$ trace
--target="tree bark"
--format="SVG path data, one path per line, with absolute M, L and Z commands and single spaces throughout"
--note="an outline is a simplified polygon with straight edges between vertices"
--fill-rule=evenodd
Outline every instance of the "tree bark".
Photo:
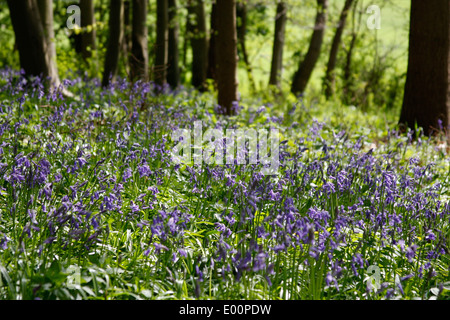
M 284 44 L 285 30 L 287 18 L 287 6 L 284 1 L 280 1 L 277 5 L 275 23 L 275 28 L 271 67 L 269 82 L 269 85 L 275 85 L 280 91 L 281 87 L 281 79 L 283 62 L 283 52 Z
M 245 2 L 236 2 L 236 14 L 238 22 L 237 23 L 237 36 L 239 47 L 241 51 L 243 59 L 248 75 L 250 86 L 253 91 L 257 90 L 254 82 L 251 65 L 249 60 L 248 55 L 246 48 L 246 43 L 245 39 L 247 27 L 247 6 Z
M 122 42 L 123 34 L 124 12 L 124 5 L 122 0 L 110 0 L 110 7 L 109 30 L 109 36 L 106 55 L 105 60 L 103 77 L 102 82 L 102 86 L 105 87 L 109 85 L 110 81 L 114 81 L 118 71 L 118 67 L 120 54 L 120 46 Z
M 148 0 L 132 0 L 132 24 L 131 45 L 130 68 L 130 77 L 132 81 L 138 80 L 148 81 L 149 75 L 148 69 L 149 65 L 148 54 L 148 31 L 146 23 L 147 21 L 147 8 Z
M 55 36 L 53 18 L 53 0 L 37 0 L 41 21 L 44 31 L 45 40 L 47 45 L 46 50 L 47 59 L 50 63 L 50 69 L 52 82 L 54 86 L 58 86 L 60 83 L 58 72 L 56 57 L 56 53 Z
M 92 52 L 96 50 L 96 36 L 95 25 L 94 4 L 94 0 L 80 0 L 80 4 L 81 16 L 80 18 L 81 22 L 81 27 L 83 31 L 81 35 L 81 53 L 84 60 L 86 61 L 87 59 L 92 57 Z
M 132 54 L 131 50 L 132 46 L 132 17 L 131 19 L 132 11 L 132 0 L 123 0 L 124 4 L 124 10 L 123 31 L 123 35 L 122 40 L 120 45 L 121 51 L 121 55 L 126 58 L 124 60 L 123 58 L 125 71 L 129 78 L 131 79 L 131 64 Z
M 354 103 L 354 94 L 352 74 L 352 64 L 353 54 L 356 44 L 360 30 L 362 17 L 362 11 L 359 12 L 358 17 L 358 21 L 356 21 L 357 10 L 358 0 L 356 0 L 352 12 L 352 31 L 350 44 L 347 51 L 346 56 L 343 77 L 343 86 L 342 95 L 344 103 L 349 104 Z
M 442 121 L 442 126 L 447 129 L 447 139 L 449 136 L 448 132 L 450 101 L 450 2 L 446 0 L 425 1 L 417 0 L 411 0 L 408 66 L 404 97 L 399 123 L 405 125 L 414 130 L 416 125 L 423 128 L 425 135 L 432 135 L 439 127 L 439 120 Z
M 163 90 L 166 83 L 167 76 L 168 54 L 168 5 L 167 0 L 157 0 L 157 10 L 156 43 L 155 59 L 154 76 L 154 81 L 158 86 L 157 91 Z
M 8 0 L 7 2 L 10 12 L 10 16 L 16 38 L 16 42 L 19 52 L 19 56 L 21 67 L 27 75 L 36 76 L 41 76 L 45 78 L 49 78 L 51 85 L 59 85 L 59 78 L 57 74 L 57 70 L 50 59 L 52 53 L 54 53 L 51 48 L 46 39 L 48 37 L 52 39 L 48 31 L 44 30 L 37 4 L 34 0 L 25 0 L 21 1 L 13 0 Z M 49 13 L 46 10 L 45 14 Z M 53 20 L 53 15 L 50 16 Z
M 179 42 L 178 38 L 179 32 L 179 28 L 177 18 L 177 5 L 176 0 L 169 0 L 168 3 L 169 28 L 168 33 L 168 59 L 167 82 L 173 90 L 178 87 L 180 82 L 179 54 Z
M 217 58 L 218 66 L 217 70 L 218 90 L 218 97 L 219 111 L 227 115 L 235 115 L 237 112 L 233 105 L 238 99 L 237 90 L 238 86 L 237 73 L 237 62 L 238 58 L 237 53 L 236 15 L 236 0 L 217 0 L 217 28 L 218 34 L 217 39 L 221 39 L 217 43 Z
M 188 29 L 190 41 L 192 49 L 192 54 L 193 58 L 192 63 L 192 80 L 191 82 L 194 87 L 203 92 L 206 88 L 206 81 L 208 49 L 207 33 L 205 16 L 205 12 L 203 0 L 190 0 L 188 3 L 188 14 L 194 17 L 194 23 L 191 22 L 191 19 L 188 19 Z
M 291 88 L 291 92 L 296 95 L 303 94 L 306 88 L 310 78 L 318 59 L 319 58 L 325 30 L 325 26 L 327 17 L 326 13 L 328 4 L 328 0 L 317 0 L 317 13 L 315 23 L 314 31 L 311 39 L 309 48 L 304 60 L 303 60 L 294 76 Z
M 207 79 L 213 79 L 216 86 L 217 84 L 217 52 L 216 54 L 217 49 L 216 45 L 217 31 L 217 7 L 215 2 L 213 2 L 212 5 L 210 20 L 210 33 L 208 53 Z
M 348 13 L 354 1 L 355 0 L 345 0 L 344 6 L 340 15 L 339 22 L 333 39 L 329 57 L 325 76 L 324 81 L 325 95 L 328 100 L 332 96 L 334 92 L 335 82 L 335 74 L 334 72 L 336 64 L 339 47 L 341 43 L 342 36 L 345 26 Z

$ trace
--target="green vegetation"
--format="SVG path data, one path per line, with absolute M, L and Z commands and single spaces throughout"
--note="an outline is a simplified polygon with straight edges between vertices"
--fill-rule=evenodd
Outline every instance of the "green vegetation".
M 257 91 L 250 90 L 246 68 L 240 64 L 239 79 L 241 97 L 238 116 L 224 116 L 216 112 L 216 94 L 210 82 L 210 90 L 200 93 L 188 85 L 159 94 L 152 82 L 127 82 L 123 64 L 120 78 L 105 88 L 100 87 L 100 63 L 86 67 L 74 51 L 64 28 L 64 6 L 58 2 L 55 14 L 59 74 L 64 86 L 74 97 L 64 96 L 60 90 L 46 90 L 44 80 L 20 74 L 18 56 L 13 54 L 14 36 L 6 11 L 0 11 L 0 204 L 0 299 L 132 300 L 137 299 L 259 299 L 284 300 L 314 299 L 321 300 L 450 299 L 449 253 L 450 245 L 450 170 L 445 132 L 427 138 L 420 130 L 401 133 L 397 126 L 406 72 L 408 1 L 385 2 L 382 29 L 376 33 L 366 29 L 363 21 L 353 57 L 351 92 L 344 95 L 339 79 L 335 97 L 326 101 L 321 92 L 323 72 L 327 57 L 323 54 L 308 90 L 301 98 L 288 93 L 292 75 L 309 42 L 310 30 L 303 29 L 314 19 L 314 1 L 307 0 L 303 7 L 291 5 L 287 31 L 282 93 L 267 88 L 273 28 L 274 4 L 262 3 L 249 9 L 247 44 Z M 277 175 L 261 175 L 262 164 L 175 164 L 170 155 L 177 142 L 172 135 L 178 129 L 192 130 L 195 121 L 202 121 L 204 129 L 279 129 L 280 165 Z M 93 59 L 102 60 L 105 53 L 105 24 L 98 27 L 99 49 Z M 337 1 L 330 6 L 330 20 L 335 22 L 344 1 Z M 149 44 L 154 42 L 155 17 L 149 13 Z M 102 2 L 96 20 L 105 22 L 106 2 Z M 344 49 L 339 58 L 339 74 L 345 66 Z M 328 52 L 332 32 L 327 32 L 324 52 Z M 190 79 L 189 66 L 183 66 L 183 79 Z M 352 26 L 351 22 L 343 42 L 347 44 Z

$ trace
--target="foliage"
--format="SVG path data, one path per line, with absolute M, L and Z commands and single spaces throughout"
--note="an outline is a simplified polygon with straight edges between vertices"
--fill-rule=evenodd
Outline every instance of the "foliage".
M 283 102 L 260 104 L 251 97 L 242 100 L 239 117 L 223 118 L 214 114 L 214 97 L 209 93 L 200 94 L 185 89 L 156 96 L 151 83 L 129 83 L 122 79 L 105 89 L 99 88 L 99 81 L 80 78 L 64 81 L 67 88 L 81 98 L 68 100 L 58 92 L 43 93 L 40 79 L 27 79 L 8 68 L 2 71 L 0 90 L 0 189 L 0 297 L 4 299 L 379 299 L 449 299 L 449 164 L 440 139 L 402 135 L 392 129 L 395 116 L 387 110 L 385 123 L 375 108 L 366 113 L 346 107 L 334 112 L 335 106 L 317 101 L 295 100 L 291 95 Z M 190 129 L 195 120 L 203 121 L 204 128 L 279 128 L 281 144 L 281 165 L 278 175 L 264 176 L 259 173 L 260 165 L 175 165 L 169 156 L 174 144 L 170 134 L 177 128 Z M 380 269 L 380 285 L 376 290 L 370 286 L 368 267 Z
M 99 82 L 107 38 L 108 2 L 96 1 L 96 23 L 98 49 L 89 63 L 82 63 L 74 48 L 78 31 L 65 28 L 67 2 L 57 1 L 55 5 L 55 25 L 59 72 L 64 77 L 63 86 L 75 96 L 64 97 L 61 89 L 46 92 L 42 79 L 26 77 L 19 70 L 18 53 L 11 54 L 15 45 L 7 10 L 0 10 L 0 241 L 0 299 L 331 299 L 450 299 L 449 256 L 450 234 L 449 178 L 450 172 L 445 134 L 440 127 L 433 138 L 409 132 L 401 134 L 396 128 L 404 78 L 406 47 L 382 33 L 368 32 L 364 27 L 364 1 L 360 1 L 347 28 L 338 61 L 336 95 L 328 102 L 322 97 L 321 78 L 327 55 L 322 55 L 307 93 L 299 98 L 286 94 L 275 95 L 266 87 L 271 49 L 275 11 L 275 1 L 249 2 L 246 40 L 257 89 L 254 93 L 248 88 L 246 70 L 241 64 L 239 114 L 234 117 L 217 116 L 213 84 L 202 94 L 187 86 L 156 94 L 153 82 L 127 82 L 127 61 L 122 57 L 119 80 L 102 89 Z M 170 157 L 175 144 L 171 134 L 177 129 L 192 129 L 194 121 L 201 120 L 204 128 L 279 129 L 281 165 L 277 175 L 267 176 L 260 174 L 261 164 L 175 164 Z M 294 68 L 306 52 L 314 17 L 315 0 L 287 1 L 289 7 L 283 77 L 283 92 L 288 92 Z M 348 83 L 344 78 L 348 48 L 354 30 L 358 30 Z M 188 83 L 191 53 L 182 40 L 183 78 Z M 342 4 L 337 1 L 330 6 L 329 25 L 336 23 Z M 148 13 L 149 43 L 153 49 L 156 16 Z M 178 18 L 187 21 L 186 1 L 179 1 Z M 407 8 L 385 1 L 385 5 L 405 13 Z M 333 32 L 327 31 L 324 53 L 328 50 Z M 181 39 L 185 40 L 185 23 L 180 23 Z M 396 22 L 392 10 L 385 21 Z

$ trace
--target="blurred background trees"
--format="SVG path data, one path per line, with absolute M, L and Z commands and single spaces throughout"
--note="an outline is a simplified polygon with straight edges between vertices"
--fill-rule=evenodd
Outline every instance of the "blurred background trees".
M 382 13 L 381 29 L 371 28 L 369 21 L 375 16 L 367 10 L 372 3 L 362 0 L 260 0 L 256 1 L 242 0 L 227 1 L 215 0 L 26 0 L 22 1 L 0 0 L 0 67 L 22 68 L 29 76 L 44 75 L 54 87 L 60 84 L 60 77 L 80 75 L 100 79 L 104 86 L 118 78 L 126 78 L 132 81 L 149 81 L 155 84 L 160 93 L 174 89 L 189 88 L 218 95 L 217 102 L 225 114 L 235 114 L 237 106 L 245 95 L 257 95 L 263 100 L 274 96 L 281 101 L 294 101 L 300 96 L 325 103 L 353 105 L 364 110 L 371 108 L 399 109 L 403 106 L 401 123 L 417 122 L 426 127 L 432 124 L 426 119 L 422 104 L 439 104 L 442 115 L 444 88 L 449 88 L 444 75 L 430 76 L 427 90 L 435 89 L 441 100 L 420 100 L 418 97 L 423 80 L 415 80 L 413 75 L 423 74 L 445 65 L 445 61 L 425 63 L 431 59 L 431 53 L 449 49 L 444 39 L 448 28 L 448 0 L 437 0 L 438 6 L 422 4 L 424 10 L 417 10 L 419 0 L 377 1 Z M 80 8 L 79 25 L 69 29 L 67 21 L 77 19 L 66 9 L 74 5 Z M 424 9 L 440 11 L 436 19 L 432 19 Z M 418 41 L 427 41 L 428 45 L 419 49 Z M 408 64 L 408 80 L 405 97 L 404 92 Z M 423 31 L 436 29 L 436 25 L 440 25 L 439 32 Z M 411 49 L 408 62 L 408 42 Z M 434 84 L 439 82 L 442 88 L 438 89 Z M 423 110 L 419 114 L 410 110 Z M 412 3 L 412 7 L 410 27 L 410 7 Z M 447 124 L 446 115 L 442 119 Z

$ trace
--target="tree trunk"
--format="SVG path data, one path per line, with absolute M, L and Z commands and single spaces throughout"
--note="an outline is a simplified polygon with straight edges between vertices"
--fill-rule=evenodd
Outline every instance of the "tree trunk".
M 47 45 L 46 50 L 47 59 L 50 63 L 50 69 L 52 82 L 54 86 L 58 86 L 60 83 L 58 73 L 57 63 L 56 58 L 56 53 L 55 36 L 53 20 L 53 0 L 37 0 L 41 21 L 43 27 L 45 39 Z
M 237 112 L 233 105 L 238 100 L 237 89 L 238 85 L 237 76 L 237 45 L 236 22 L 236 0 L 217 0 L 217 28 L 218 34 L 216 38 L 221 40 L 217 42 L 217 58 L 218 66 L 217 70 L 218 90 L 218 103 L 220 107 L 219 111 L 227 115 L 235 115 Z
M 250 86 L 254 93 L 256 88 L 253 77 L 252 70 L 249 60 L 245 42 L 245 38 L 247 26 L 247 7 L 246 3 L 242 2 L 236 2 L 236 14 L 238 22 L 237 23 L 237 37 L 239 46 L 242 53 L 243 60 L 245 64 L 249 79 Z
M 103 87 L 109 86 L 110 81 L 114 81 L 117 75 L 119 62 L 120 50 L 120 46 L 122 42 L 123 34 L 124 12 L 124 5 L 122 0 L 110 0 L 109 34 L 107 49 L 105 60 L 103 77 L 102 82 Z
M 399 123 L 405 125 L 414 130 L 416 125 L 423 128 L 425 135 L 434 134 L 439 127 L 439 120 L 442 121 L 442 127 L 448 129 L 449 121 L 450 95 L 450 2 L 446 0 L 425 1 L 417 0 L 412 0 L 411 3 L 408 65 L 403 104 Z
M 130 77 L 132 81 L 139 79 L 144 81 L 148 81 L 148 67 L 149 63 L 148 58 L 148 31 L 146 23 L 147 19 L 147 10 L 148 0 L 132 0 L 132 26 L 131 45 L 130 68 Z
M 213 2 L 212 5 L 210 20 L 210 35 L 208 53 L 207 79 L 211 79 L 214 80 L 214 83 L 217 84 L 217 52 L 216 54 L 217 49 L 216 45 L 217 31 L 217 7 L 215 2 Z
M 51 85 L 59 85 L 59 78 L 50 58 L 52 51 L 46 40 L 46 33 L 42 24 L 38 6 L 34 0 L 26 0 L 22 1 L 12 0 L 7 1 L 10 12 L 10 16 L 16 38 L 16 42 L 19 52 L 19 56 L 21 67 L 27 75 L 36 76 L 42 76 L 46 78 L 50 78 Z M 51 40 L 51 35 L 47 31 L 47 35 Z
M 167 76 L 168 54 L 168 4 L 167 0 L 157 0 L 157 10 L 156 41 L 155 63 L 154 72 L 154 81 L 158 86 L 157 91 L 163 90 L 166 83 Z
M 192 61 L 192 85 L 201 91 L 205 91 L 206 87 L 207 60 L 208 52 L 207 31 L 206 27 L 205 12 L 203 0 L 190 0 L 188 3 L 188 11 L 189 15 L 194 17 L 194 23 L 191 22 L 191 19 L 188 19 L 188 31 L 190 34 L 189 38 L 191 43 L 193 60 Z
M 287 18 L 287 7 L 286 2 L 282 1 L 277 4 L 276 16 L 275 21 L 275 30 L 273 48 L 271 68 L 270 74 L 269 85 L 275 85 L 280 91 L 281 87 L 281 81 L 283 54 L 285 31 L 286 24 Z
M 132 7 L 131 0 L 124 0 L 124 10 L 123 31 L 123 35 L 122 40 L 120 45 L 121 51 L 121 55 L 126 58 L 123 59 L 125 72 L 131 80 L 131 64 L 132 54 L 131 50 L 132 44 L 132 28 L 131 15 Z
M 177 5 L 176 0 L 169 0 L 168 3 L 169 26 L 168 43 L 168 59 L 167 82 L 173 90 L 178 87 L 180 82 L 179 54 L 179 39 L 178 41 L 179 28 L 177 18 Z
M 344 103 L 349 104 L 354 103 L 354 94 L 352 74 L 352 62 L 354 49 L 356 45 L 357 40 L 361 25 L 362 15 L 362 11 L 359 12 L 358 17 L 358 22 L 356 22 L 356 19 L 358 0 L 355 0 L 352 15 L 352 31 L 350 44 L 347 51 L 343 77 L 343 91 L 342 89 Z
M 315 23 L 314 31 L 311 39 L 309 48 L 304 60 L 303 60 L 294 76 L 291 88 L 291 92 L 296 95 L 303 94 L 305 90 L 320 54 L 322 44 L 325 30 L 326 18 L 327 18 L 326 13 L 328 4 L 328 0 L 317 0 L 317 13 Z
M 346 0 L 340 16 L 338 25 L 333 39 L 328 62 L 325 76 L 324 81 L 325 95 L 328 100 L 334 92 L 335 82 L 335 76 L 334 72 L 336 64 L 339 47 L 341 43 L 342 36 L 345 26 L 348 13 L 354 1 L 355 0 Z
M 82 56 L 85 61 L 92 56 L 92 51 L 96 50 L 96 38 L 95 25 L 94 4 L 94 0 L 80 0 L 81 18 L 80 16 L 81 24 L 81 28 L 83 28 L 83 31 L 81 35 L 81 52 Z

